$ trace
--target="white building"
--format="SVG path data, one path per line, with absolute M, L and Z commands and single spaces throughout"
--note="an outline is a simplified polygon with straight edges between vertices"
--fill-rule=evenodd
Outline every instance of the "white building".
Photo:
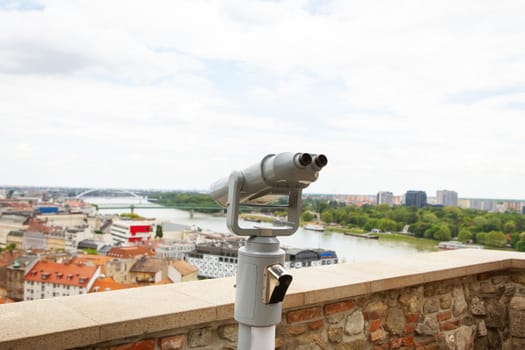
M 382 192 L 378 192 L 377 197 L 377 204 L 387 204 L 391 206 L 394 204 L 394 197 L 392 192 L 384 191 L 380 191 Z
M 168 277 L 173 283 L 177 283 L 187 281 L 197 280 L 198 273 L 198 269 L 194 266 L 186 261 L 182 260 L 176 260 L 172 261 L 168 267 Z
M 153 221 L 141 220 L 121 220 L 115 219 L 111 226 L 111 234 L 114 245 L 121 246 L 126 246 L 131 245 L 137 242 L 150 240 L 151 236 L 155 231 L 155 225 Z
M 180 241 L 164 240 L 164 242 L 158 245 L 155 250 L 157 257 L 178 260 L 185 259 L 186 255 L 195 249 L 195 243 L 191 242 Z
M 7 242 L 7 236 L 10 231 L 22 231 L 28 228 L 29 216 L 9 214 L 0 214 L 0 246 L 4 246 Z
M 65 229 L 65 237 L 66 243 L 65 241 L 66 248 L 73 249 L 77 248 L 79 243 L 84 240 L 92 238 L 94 236 L 89 226 L 87 225 L 81 225 L 83 226 L 71 227 Z
M 66 264 L 49 261 L 39 261 L 32 269 L 28 271 L 24 278 L 24 301 L 51 298 L 61 296 L 65 296 L 85 294 L 90 290 L 100 273 L 100 268 L 96 266 L 90 266 L 83 264 L 66 263 Z
M 441 190 L 436 192 L 436 204 L 437 204 L 445 206 L 458 206 L 458 193 L 454 191 L 445 190 Z
M 187 261 L 198 268 L 200 277 L 215 278 L 234 276 L 237 271 L 237 264 L 238 248 L 244 244 L 244 241 L 216 241 L 216 242 L 205 244 L 199 244 L 193 252 L 189 253 L 186 259 Z M 290 248 L 285 250 L 285 268 L 288 269 L 335 264 L 339 263 L 336 252 L 322 249 L 305 250 L 301 249 Z
M 232 276 L 236 274 L 237 270 L 237 256 L 238 250 L 244 243 L 244 241 L 216 241 L 211 243 L 199 244 L 196 246 L 195 250 L 188 254 L 186 260 L 187 261 L 198 268 L 199 277 L 214 278 L 218 278 Z

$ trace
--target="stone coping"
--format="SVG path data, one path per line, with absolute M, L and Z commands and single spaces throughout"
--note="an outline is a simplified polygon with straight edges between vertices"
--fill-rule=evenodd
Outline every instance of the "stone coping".
M 172 330 L 212 322 L 233 320 L 233 305 L 235 297 L 234 278 L 215 279 L 97 293 L 0 305 L 0 349 L 72 348 Z M 294 279 L 282 307 L 287 309 L 346 298 L 486 272 L 511 269 L 525 269 L 525 253 L 472 249 L 414 254 L 401 257 L 365 262 L 359 262 L 307 268 L 292 271 Z

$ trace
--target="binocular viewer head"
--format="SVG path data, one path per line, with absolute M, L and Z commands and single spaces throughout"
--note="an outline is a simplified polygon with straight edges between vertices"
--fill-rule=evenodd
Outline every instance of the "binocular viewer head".
M 213 199 L 220 205 L 227 208 L 227 225 L 231 232 L 239 235 L 254 236 L 272 236 L 293 234 L 298 229 L 301 206 L 301 197 L 302 189 L 307 187 L 311 183 L 317 180 L 319 171 L 328 163 L 327 156 L 321 154 L 299 153 L 284 153 L 267 155 L 259 162 L 241 171 L 235 171 L 227 178 L 222 179 L 212 184 L 210 193 Z M 261 227 L 247 228 L 239 227 L 239 219 L 240 205 L 249 205 L 263 207 L 276 207 L 269 204 L 283 196 L 288 196 L 288 204 L 277 206 L 278 208 L 287 210 L 287 227 L 278 229 Z
M 281 196 L 288 194 L 290 189 L 300 189 L 305 188 L 311 183 L 317 180 L 319 171 L 328 163 L 327 157 L 322 154 L 318 155 L 309 153 L 294 153 L 286 152 L 278 154 L 270 154 L 266 156 L 259 162 L 241 171 L 231 173 L 238 178 L 239 184 L 239 200 L 241 204 L 249 204 L 262 205 L 267 204 Z M 228 191 L 230 184 L 229 178 L 224 178 L 214 183 L 211 187 L 211 196 L 218 204 L 224 207 L 228 206 Z

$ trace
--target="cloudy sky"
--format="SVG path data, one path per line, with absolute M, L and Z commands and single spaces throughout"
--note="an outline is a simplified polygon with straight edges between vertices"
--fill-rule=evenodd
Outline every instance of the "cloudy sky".
M 326 154 L 330 163 L 306 192 L 372 194 L 385 189 L 400 195 L 410 189 L 425 190 L 430 196 L 440 189 L 456 190 L 462 197 L 525 198 L 525 4 L 522 0 L 512 1 L 449 0 L 431 1 L 321 1 L 317 0 L 263 1 L 232 0 L 220 1 L 0 0 L 0 185 L 32 185 L 205 190 L 215 180 L 259 161 L 266 154 L 288 151 Z

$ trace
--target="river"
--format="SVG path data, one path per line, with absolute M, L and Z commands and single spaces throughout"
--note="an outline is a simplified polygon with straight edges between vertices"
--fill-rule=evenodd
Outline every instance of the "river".
M 295 247 L 304 249 L 319 248 L 334 250 L 342 262 L 365 261 L 375 260 L 388 257 L 401 257 L 408 254 L 429 249 L 416 244 L 387 240 L 377 240 L 351 237 L 340 233 L 330 232 L 317 232 L 299 228 L 296 233 L 290 236 L 277 237 L 283 246 Z M 198 227 L 206 231 L 211 231 L 223 233 L 228 233 L 225 217 L 197 213 L 191 218 L 188 212 L 159 206 L 153 209 L 144 209 L 136 208 L 134 212 L 144 217 L 155 218 L 162 222 L 170 222 L 178 224 Z M 115 198 L 91 197 L 83 199 L 87 202 L 101 205 L 132 204 L 144 204 L 153 205 L 155 204 L 144 202 L 134 197 L 128 198 L 119 197 Z M 129 209 L 102 209 L 98 212 L 106 214 L 129 212 Z

